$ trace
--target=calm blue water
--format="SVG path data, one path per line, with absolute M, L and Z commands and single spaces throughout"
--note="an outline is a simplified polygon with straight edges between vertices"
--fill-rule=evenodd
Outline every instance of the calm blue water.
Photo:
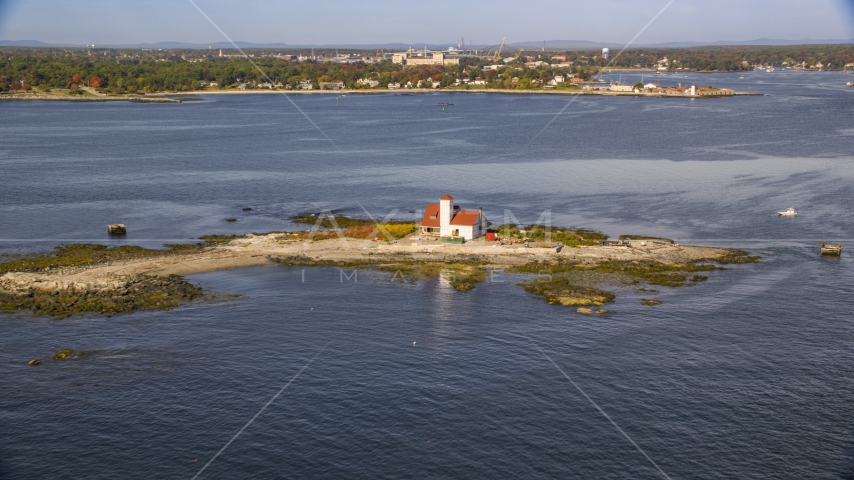
M 275 401 L 206 469 L 199 478 L 664 478 L 549 360 L 546 354 L 671 478 L 851 478 L 854 474 L 851 295 L 854 291 L 850 254 L 834 259 L 817 256 L 817 241 L 836 240 L 853 245 L 854 90 L 843 86 L 854 76 L 835 73 L 756 72 L 740 75 L 657 75 L 654 81 L 711 84 L 765 93 L 769 96 L 696 101 L 677 99 L 578 98 L 541 134 L 542 127 L 570 100 L 562 97 L 443 94 L 412 96 L 305 96 L 292 98 L 335 143 L 327 142 L 285 99 L 274 96 L 219 96 L 181 105 L 0 103 L 4 126 L 0 133 L 0 252 L 33 251 L 72 241 L 104 241 L 104 224 L 121 221 L 130 227 L 126 242 L 154 246 L 208 234 L 291 229 L 290 215 L 325 210 L 364 216 L 360 205 L 375 216 L 413 217 L 424 204 L 450 192 L 463 206 L 482 207 L 491 221 L 535 221 L 547 210 L 555 224 L 598 228 L 609 234 L 640 233 L 769 253 L 760 263 L 717 271 L 697 287 L 661 291 L 657 308 L 643 307 L 632 293 L 621 294 L 606 317 L 586 317 L 531 297 L 507 274 L 464 294 L 437 280 L 407 287 L 365 274 L 343 282 L 337 269 L 264 267 L 191 276 L 191 280 L 213 290 L 244 295 L 227 303 L 190 305 L 174 311 L 52 321 L 19 315 L 0 318 L 0 478 L 192 478 L 295 374 L 312 361 Z M 79 360 L 25 365 L 65 347 L 91 352 Z M 792 205 L 802 213 L 797 219 L 779 219 L 773 213 Z

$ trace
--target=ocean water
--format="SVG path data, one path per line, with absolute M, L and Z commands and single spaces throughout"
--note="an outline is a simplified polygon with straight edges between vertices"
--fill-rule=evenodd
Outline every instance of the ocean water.
M 243 295 L 232 302 L 189 305 L 172 311 L 52 320 L 13 314 L 0 317 L 0 478 L 191 478 L 216 455 L 198 478 L 813 478 L 854 478 L 851 294 L 854 290 L 851 257 L 821 258 L 818 241 L 853 242 L 854 89 L 844 87 L 853 75 L 778 71 L 772 73 L 655 75 L 658 83 L 698 83 L 759 92 L 767 96 L 700 100 L 469 94 L 292 96 L 323 134 L 282 97 L 266 95 L 212 96 L 179 105 L 0 103 L 4 124 L 0 136 L 0 253 L 30 252 L 78 241 L 156 245 L 195 240 L 199 235 L 290 229 L 289 216 L 326 210 L 356 216 L 412 218 L 428 203 L 449 192 L 465 207 L 482 207 L 492 223 L 536 221 L 544 215 L 557 225 L 597 228 L 613 236 L 629 233 L 665 236 L 683 243 L 739 247 L 763 256 L 762 262 L 713 272 L 703 285 L 661 291 L 657 307 L 642 307 L 636 295 L 622 291 L 606 317 L 591 317 L 545 303 L 516 286 L 520 278 L 501 274 L 469 292 L 457 292 L 441 280 L 402 285 L 377 274 L 347 275 L 330 268 L 260 267 L 190 276 L 190 280 L 212 290 Z M 62 347 L 90 352 L 80 359 L 27 366 L 28 359 L 48 357 Z M 126 240 L 110 240 L 103 228 L 114 221 L 129 224 Z M 217 457 L 217 453 L 281 390 L 281 394 Z M 792 220 L 773 215 L 791 205 L 801 213 Z

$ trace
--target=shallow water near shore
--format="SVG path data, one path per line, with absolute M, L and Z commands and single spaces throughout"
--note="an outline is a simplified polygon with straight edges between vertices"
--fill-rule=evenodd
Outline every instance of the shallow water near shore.
M 846 478 L 854 473 L 851 300 L 854 278 L 847 249 L 840 258 L 818 257 L 818 240 L 852 244 L 852 170 L 854 89 L 842 87 L 852 76 L 838 73 L 755 72 L 742 75 L 657 75 L 654 81 L 710 84 L 771 95 L 713 100 L 578 98 L 538 137 L 540 129 L 570 100 L 557 97 L 451 94 L 293 98 L 341 149 L 329 144 L 283 97 L 219 96 L 181 105 L 4 103 L 0 108 L 13 122 L 0 132 L 2 252 L 34 251 L 75 240 L 156 245 L 211 234 L 290 229 L 289 216 L 328 209 L 353 216 L 384 216 L 395 208 L 405 217 L 447 192 L 465 207 L 482 207 L 492 222 L 502 224 L 506 209 L 521 222 L 534 222 L 548 209 L 555 224 L 673 238 L 679 242 L 743 248 L 764 256 L 759 264 L 729 266 L 698 286 L 659 290 L 657 307 L 642 306 L 637 296 L 621 294 L 605 316 L 587 316 L 543 302 L 515 285 L 520 278 L 505 274 L 461 294 L 440 279 L 414 285 L 389 283 L 380 276 L 343 277 L 335 268 L 258 267 L 190 276 L 189 280 L 215 291 L 244 295 L 231 303 L 191 304 L 173 311 L 58 320 L 2 315 L 4 346 L 0 351 L 0 478 L 152 478 L 193 476 L 316 354 L 314 362 L 206 469 L 201 478 L 269 477 L 542 478 L 662 478 L 660 474 L 543 355 L 538 346 L 672 478 Z M 120 241 L 106 238 L 105 224 L 128 223 L 129 235 Z M 65 362 L 46 359 L 62 347 L 88 352 Z M 773 216 L 790 205 L 801 211 L 793 220 Z

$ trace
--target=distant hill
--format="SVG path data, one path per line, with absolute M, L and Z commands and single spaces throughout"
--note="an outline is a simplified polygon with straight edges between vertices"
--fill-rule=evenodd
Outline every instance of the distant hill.
M 350 49 L 370 49 L 403 50 L 410 48 L 421 49 L 426 48 L 434 50 L 447 48 L 457 44 L 435 44 L 415 43 L 411 44 L 397 43 L 373 44 L 297 44 L 275 43 L 257 43 L 236 41 L 237 47 L 249 49 L 256 48 L 269 49 L 273 48 L 280 49 L 314 48 L 327 49 L 333 48 Z M 214 42 L 205 44 L 195 43 L 164 41 L 165 42 L 129 44 L 96 44 L 96 47 L 107 48 L 168 48 L 191 49 L 216 49 L 223 48 L 234 49 L 233 45 L 228 42 Z M 85 48 L 85 45 L 59 44 L 50 44 L 33 40 L 0 40 L 0 46 L 35 47 L 72 47 Z
M 34 40 L 0 40 L 0 46 L 11 46 L 34 47 L 52 47 L 56 45 L 53 45 Z
M 671 42 L 648 44 L 633 44 L 632 47 L 684 48 L 689 47 L 714 46 L 780 46 L 814 44 L 854 44 L 854 39 L 804 39 L 790 40 L 761 38 L 752 40 L 736 41 L 690 42 Z M 584 40 L 550 40 L 545 42 L 545 49 L 571 49 L 569 50 L 604 48 L 623 48 L 625 44 L 605 42 L 595 42 Z M 527 41 L 507 44 L 513 47 L 521 48 L 542 49 L 544 45 L 543 41 Z

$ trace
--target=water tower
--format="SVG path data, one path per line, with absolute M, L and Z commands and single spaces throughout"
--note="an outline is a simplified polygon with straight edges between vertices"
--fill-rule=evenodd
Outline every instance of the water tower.
M 602 51 L 602 55 L 603 59 L 607 60 L 609 57 L 610 52 L 609 48 L 603 48 Z

